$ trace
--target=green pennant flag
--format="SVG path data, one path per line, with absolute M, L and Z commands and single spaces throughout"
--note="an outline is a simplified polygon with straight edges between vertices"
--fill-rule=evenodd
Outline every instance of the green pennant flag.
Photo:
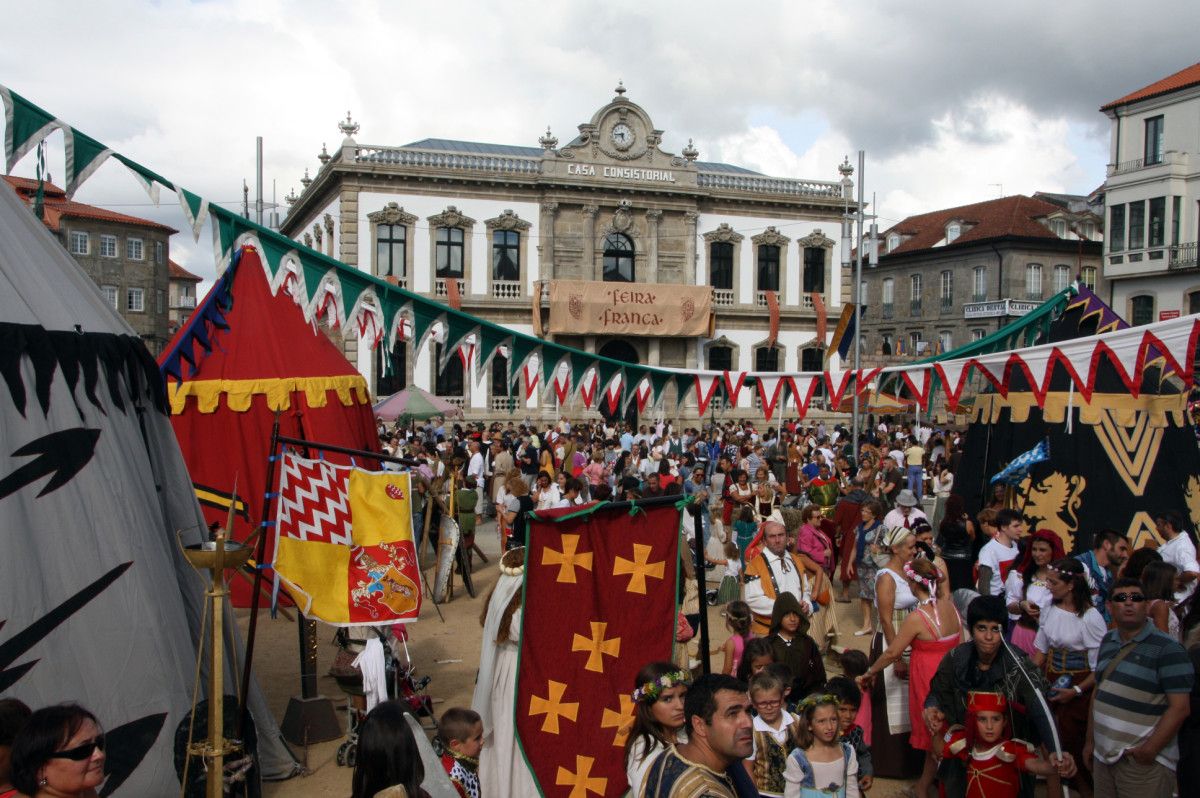
M 551 385 L 559 364 L 564 357 L 568 355 L 568 351 L 562 346 L 548 342 L 543 344 L 541 356 L 542 360 L 541 367 L 542 372 L 543 388 L 549 389 Z
M 214 206 L 211 210 L 214 218 L 214 239 L 218 247 L 217 258 L 218 263 L 223 262 L 230 254 L 237 238 L 240 233 L 238 221 L 240 217 L 218 206 Z
M 306 304 L 311 305 L 317 293 L 319 287 L 328 269 L 318 262 L 301 254 L 300 259 L 306 297 Z
M 0 97 L 5 105 L 6 126 L 5 141 L 6 171 L 11 172 L 16 163 L 26 154 L 34 148 L 57 127 L 64 126 L 50 114 L 9 89 L 0 86 Z
M 110 148 L 73 128 L 65 127 L 66 193 L 68 198 L 72 197 L 83 182 L 94 173 L 113 152 Z
M 479 321 L 470 316 L 450 312 L 446 312 L 446 328 L 445 345 L 443 349 L 441 361 L 438 365 L 439 372 L 443 369 L 451 357 L 455 355 L 467 337 L 476 331 L 479 327 Z
M 344 318 L 349 320 L 356 304 L 362 293 L 367 290 L 370 286 L 367 280 L 354 271 L 340 271 L 338 275 L 340 279 L 340 287 Z
M 500 346 L 505 345 L 513 338 L 512 333 L 490 324 L 485 323 L 481 325 L 479 337 L 479 348 L 477 359 L 478 368 L 482 371 L 492 359 Z
M 650 381 L 652 389 L 651 405 L 656 407 L 662 400 L 664 391 L 666 387 L 671 381 L 671 373 L 654 370 L 650 372 Z
M 579 352 L 572 352 L 569 359 L 571 372 L 570 376 L 572 393 L 577 392 L 582 386 L 582 381 L 585 374 L 589 368 L 596 364 L 596 358 L 585 353 Z
M 606 390 L 613 377 L 622 370 L 622 364 L 605 358 L 601 359 L 598 358 L 596 365 L 598 377 L 597 389 L 602 395 Z
M 412 352 L 420 351 L 434 323 L 439 320 L 442 314 L 425 304 L 414 302 L 411 308 L 413 319 Z
M 209 213 L 209 205 L 207 200 L 179 186 L 176 191 L 183 212 L 188 225 L 191 229 L 195 240 L 198 240 L 200 232 Z
M 650 374 L 649 369 L 642 367 L 629 365 L 625 367 L 625 378 L 622 385 L 621 407 L 626 408 L 629 402 L 636 399 L 637 391 L 639 384 Z
M 520 336 L 514 336 L 509 362 L 509 386 L 516 384 L 521 375 L 521 368 L 531 356 L 536 355 L 541 356 L 541 342 L 537 339 Z
M 393 346 L 391 337 L 393 329 L 397 323 L 397 317 L 403 306 L 397 302 L 384 301 L 382 310 L 383 314 L 384 337 L 380 345 L 384 346 L 390 353 Z M 396 341 L 402 340 L 401 330 L 397 330 L 396 335 Z M 392 358 L 386 357 L 383 359 L 390 364 Z
M 118 153 L 114 153 L 113 157 L 127 168 L 144 188 L 156 206 L 159 202 L 159 185 L 164 186 L 174 191 L 174 184 L 165 178 L 139 164 Z
M 688 396 L 694 394 L 695 378 L 693 374 L 680 373 L 673 378 L 676 386 L 677 396 L 676 400 L 677 406 L 682 407 Z
M 277 276 L 283 259 L 293 247 L 287 247 L 281 242 L 271 237 L 267 236 L 259 235 L 259 240 L 264 258 L 271 273 L 272 277 Z

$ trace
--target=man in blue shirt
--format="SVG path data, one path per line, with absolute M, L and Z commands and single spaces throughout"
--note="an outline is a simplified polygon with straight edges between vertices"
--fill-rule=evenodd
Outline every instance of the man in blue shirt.
M 620 436 L 620 448 L 624 451 L 631 451 L 634 440 L 631 430 L 628 426 L 624 426 L 622 433 Z
M 1093 540 L 1093 549 L 1075 556 L 1085 565 L 1085 572 L 1094 605 L 1107 622 L 1111 621 L 1108 605 L 1108 597 L 1115 574 L 1128 557 L 1130 549 L 1128 538 L 1110 528 L 1096 533 Z

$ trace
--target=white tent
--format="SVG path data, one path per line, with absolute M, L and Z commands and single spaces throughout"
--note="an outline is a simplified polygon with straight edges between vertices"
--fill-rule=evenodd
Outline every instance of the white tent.
M 182 529 L 184 543 L 198 543 L 204 534 L 203 520 L 166 411 L 163 386 L 153 358 L 92 282 L 7 184 L 0 185 L 0 553 L 0 694 L 17 697 L 34 708 L 75 700 L 95 713 L 109 733 L 109 778 L 102 794 L 142 796 L 178 794 L 174 762 L 175 730 L 190 707 L 204 584 L 179 553 L 175 532 Z M 256 686 L 250 696 L 263 778 L 285 778 L 296 769 Z M 228 648 L 237 649 L 235 636 L 227 635 Z M 225 683 L 236 684 L 231 665 Z M 225 629 L 237 629 L 228 614 Z

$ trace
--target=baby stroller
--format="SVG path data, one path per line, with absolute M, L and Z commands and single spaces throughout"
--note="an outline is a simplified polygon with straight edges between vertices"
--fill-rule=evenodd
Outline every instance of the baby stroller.
M 330 672 L 347 697 L 347 739 L 337 748 L 336 759 L 338 766 L 354 767 L 357 748 L 357 731 L 366 715 L 366 697 L 361 671 L 351 664 L 366 645 L 369 635 L 375 635 L 383 645 L 388 694 L 388 699 L 401 701 L 412 714 L 428 729 L 436 728 L 431 699 L 426 690 L 431 679 L 428 675 L 417 680 L 406 642 L 407 632 L 403 630 L 394 638 L 389 627 L 356 626 L 339 628 L 335 633 L 333 642 L 339 648 Z M 405 662 L 401 662 L 392 644 L 397 641 L 403 649 Z

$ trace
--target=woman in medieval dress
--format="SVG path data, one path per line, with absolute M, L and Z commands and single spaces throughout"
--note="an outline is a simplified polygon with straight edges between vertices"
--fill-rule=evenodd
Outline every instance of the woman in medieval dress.
M 482 618 L 483 630 L 479 672 L 471 707 L 481 715 L 485 744 L 480 755 L 479 770 L 481 794 L 491 796 L 513 796 L 538 795 L 538 789 L 517 741 L 514 711 L 517 684 L 523 574 L 526 549 L 522 547 L 507 551 L 500 562 L 501 574 L 493 591 L 486 601 Z

